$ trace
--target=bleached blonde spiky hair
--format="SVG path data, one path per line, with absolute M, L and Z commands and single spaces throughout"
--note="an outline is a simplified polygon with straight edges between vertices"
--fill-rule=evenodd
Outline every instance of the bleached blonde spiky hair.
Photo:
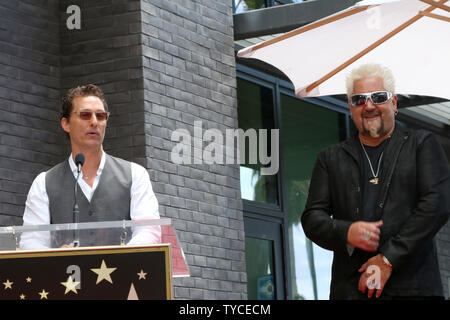
M 378 64 L 372 63 L 374 64 L 365 64 L 358 67 L 350 72 L 346 78 L 346 82 L 347 96 L 350 97 L 353 93 L 353 87 L 354 81 L 359 79 L 373 77 L 378 77 L 382 78 L 385 90 L 389 91 L 395 94 L 395 81 L 394 77 L 392 73 L 388 68 Z

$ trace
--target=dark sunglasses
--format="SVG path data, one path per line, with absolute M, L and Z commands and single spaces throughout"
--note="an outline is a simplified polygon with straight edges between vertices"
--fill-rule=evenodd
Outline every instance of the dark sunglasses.
M 89 111 L 77 111 L 73 113 L 77 114 L 82 120 L 90 120 L 93 114 L 95 114 L 96 119 L 99 121 L 105 121 L 108 119 L 110 112 L 102 111 L 95 112 Z
M 350 97 L 350 101 L 352 106 L 357 107 L 366 105 L 368 99 L 370 98 L 373 103 L 376 104 L 382 104 L 386 103 L 389 99 L 391 99 L 393 95 L 391 92 L 385 91 L 376 91 L 378 92 L 365 93 L 355 94 Z

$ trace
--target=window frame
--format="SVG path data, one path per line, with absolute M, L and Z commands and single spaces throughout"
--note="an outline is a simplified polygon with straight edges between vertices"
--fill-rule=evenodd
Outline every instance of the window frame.
M 288 96 L 298 99 L 295 95 L 294 86 L 289 82 L 274 76 L 236 62 L 236 77 L 273 90 L 273 100 L 274 128 L 279 130 L 279 170 L 277 174 L 277 179 L 278 205 L 242 199 L 243 206 L 244 226 L 246 221 L 256 220 L 270 224 L 276 223 L 281 231 L 281 244 L 277 247 L 274 242 L 274 256 L 282 255 L 282 270 L 277 269 L 277 274 L 282 271 L 282 279 L 284 279 L 284 299 L 292 299 L 291 280 L 291 273 L 289 259 L 294 258 L 290 256 L 290 248 L 288 230 L 288 216 L 286 210 L 287 195 L 283 191 L 286 189 L 284 176 L 283 141 L 283 131 L 281 128 L 281 93 Z M 313 97 L 300 99 L 309 103 L 332 110 L 339 113 L 344 114 L 346 138 L 350 137 L 350 111 L 346 103 L 332 97 Z M 244 228 L 254 230 L 253 226 L 247 226 Z M 251 236 L 254 237 L 253 231 Z

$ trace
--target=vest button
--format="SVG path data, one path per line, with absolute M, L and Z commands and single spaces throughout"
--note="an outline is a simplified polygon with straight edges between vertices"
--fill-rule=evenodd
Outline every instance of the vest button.
M 88 212 L 89 216 L 91 216 L 95 213 L 94 212 L 91 208 Z

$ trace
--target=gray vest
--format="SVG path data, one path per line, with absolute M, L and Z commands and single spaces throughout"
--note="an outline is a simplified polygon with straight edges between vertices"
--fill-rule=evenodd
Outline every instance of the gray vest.
M 89 202 L 80 188 L 78 188 L 78 204 L 80 213 L 79 222 L 113 221 L 130 220 L 130 202 L 131 198 L 130 194 L 132 181 L 131 168 L 131 163 L 121 159 L 106 155 L 105 165 L 101 175 L 100 180 L 90 202 Z M 54 224 L 63 223 L 73 223 L 73 217 L 74 195 L 75 179 L 67 159 L 51 169 L 47 172 L 45 181 L 47 194 L 49 199 L 50 223 Z M 94 232 L 92 231 L 87 235 L 80 234 L 80 238 L 92 236 Z M 102 243 L 105 245 L 114 243 Z M 60 240 L 66 243 L 66 240 Z

